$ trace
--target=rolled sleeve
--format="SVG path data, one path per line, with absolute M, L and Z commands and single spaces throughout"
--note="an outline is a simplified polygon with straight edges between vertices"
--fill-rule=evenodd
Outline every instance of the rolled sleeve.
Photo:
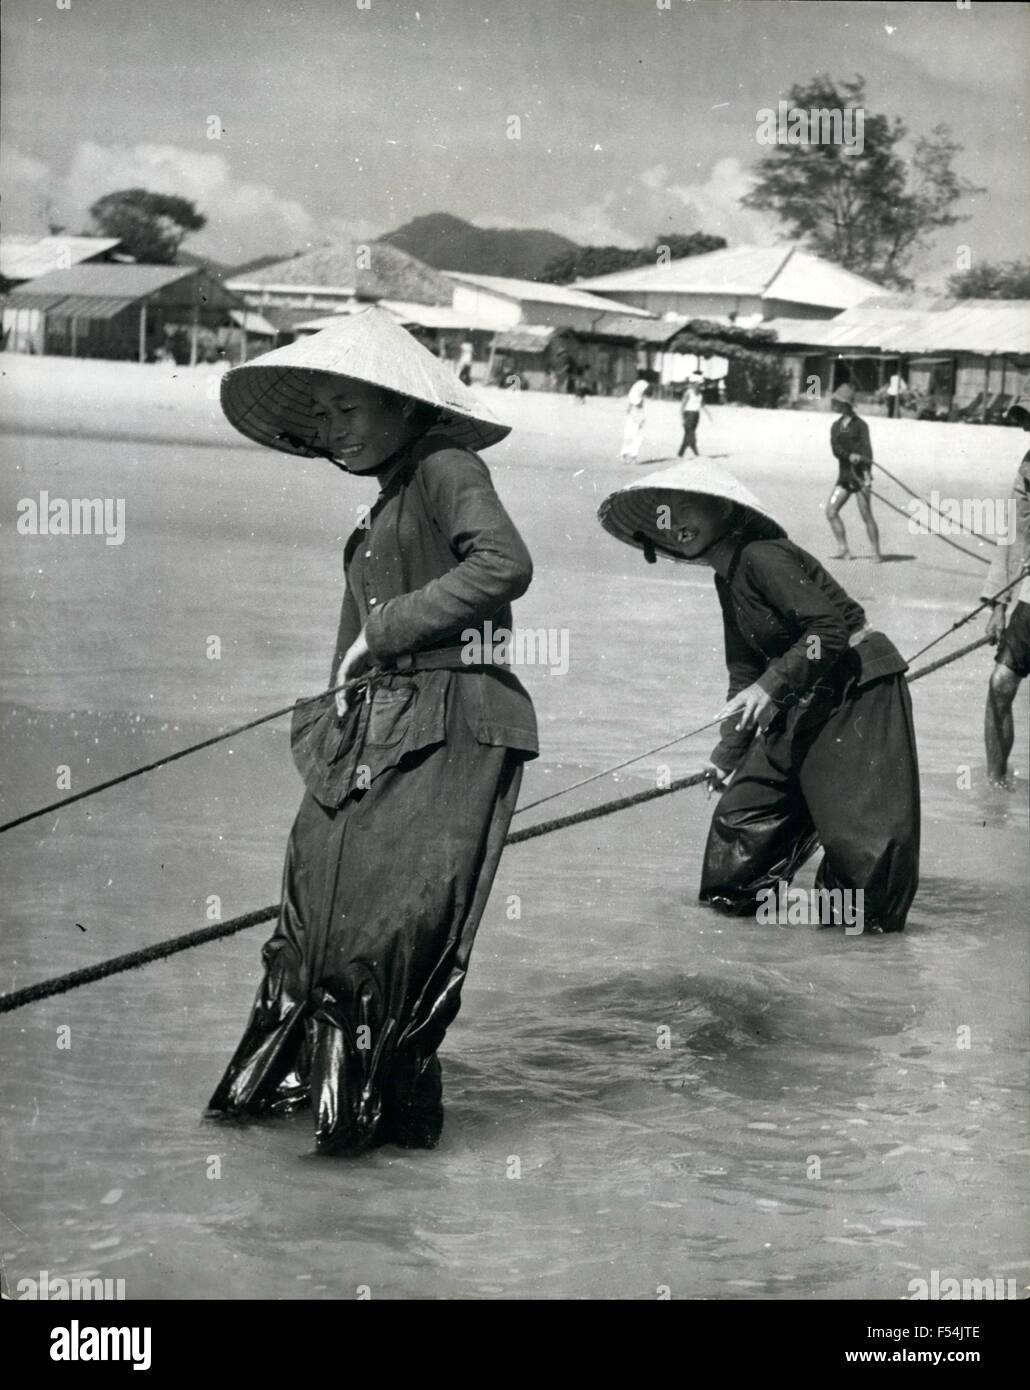
M 371 655 L 380 662 L 439 644 L 468 627 L 480 624 L 527 591 L 534 571 L 528 550 L 497 496 L 487 468 L 476 456 L 456 449 L 442 449 L 420 461 L 425 491 L 435 520 L 458 562 L 452 570 L 411 592 L 390 599 L 367 618 L 365 633 Z

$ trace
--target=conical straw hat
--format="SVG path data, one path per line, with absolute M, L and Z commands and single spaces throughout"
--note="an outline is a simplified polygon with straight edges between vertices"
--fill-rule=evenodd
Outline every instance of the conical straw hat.
M 383 309 L 371 307 L 314 334 L 267 353 L 224 374 L 220 399 L 226 417 L 240 432 L 263 445 L 307 458 L 320 453 L 307 372 L 315 371 L 331 373 L 381 387 L 435 407 L 444 412 L 447 435 L 474 450 L 497 443 L 510 433 L 453 373 Z
M 668 506 L 676 497 L 689 494 L 716 497 L 734 502 L 749 514 L 749 520 L 768 537 L 784 537 L 785 531 L 761 502 L 724 467 L 705 459 L 677 462 L 671 466 L 645 475 L 608 496 L 599 507 L 598 516 L 603 528 L 617 538 L 642 550 L 650 550 L 666 559 L 689 562 L 686 557 L 676 553 L 670 546 L 670 529 L 659 525 L 659 507 Z

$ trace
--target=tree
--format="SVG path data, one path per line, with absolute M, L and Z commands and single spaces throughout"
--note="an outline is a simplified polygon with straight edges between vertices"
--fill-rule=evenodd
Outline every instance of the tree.
M 566 284 L 576 280 L 615 272 L 619 270 L 660 263 L 660 258 L 676 259 L 724 248 L 727 242 L 722 237 L 701 232 L 688 234 L 671 234 L 656 239 L 653 245 L 640 248 L 625 248 L 614 246 L 577 247 L 558 256 L 547 265 L 540 278 L 549 283 Z
M 120 238 L 126 252 L 140 262 L 155 264 L 174 264 L 181 244 L 185 236 L 204 227 L 207 221 L 191 201 L 177 196 L 153 193 L 141 188 L 134 188 L 106 194 L 91 206 L 90 215 L 94 222 L 94 234 Z
M 985 191 L 957 175 L 951 165 L 962 147 L 952 140 L 947 125 L 936 125 L 928 136 L 918 136 L 907 159 L 896 149 L 909 133 L 901 119 L 867 111 L 864 78 L 837 83 L 827 76 L 818 76 L 805 85 L 794 85 L 783 105 L 794 111 L 853 112 L 852 142 L 773 143 L 758 165 L 756 187 L 741 200 L 744 207 L 776 213 L 794 238 L 805 239 L 811 250 L 879 283 L 906 289 L 913 282 L 903 269 L 914 254 L 926 247 L 935 232 L 967 219 L 954 210 L 963 197 Z
M 979 298 L 1024 299 L 1030 298 L 1030 260 L 1018 260 L 1005 263 L 985 263 L 968 271 L 955 274 L 949 279 L 948 288 L 951 295 L 958 298 Z

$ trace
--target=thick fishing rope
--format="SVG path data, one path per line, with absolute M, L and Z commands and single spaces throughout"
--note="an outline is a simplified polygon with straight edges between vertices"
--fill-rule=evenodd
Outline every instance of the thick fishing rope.
M 880 469 L 884 474 L 913 498 L 919 501 L 932 513 L 964 533 L 993 546 L 997 546 L 999 542 L 993 538 L 978 532 L 944 515 L 932 502 L 910 487 L 878 461 L 872 461 L 875 467 Z M 911 513 L 905 513 L 911 518 Z
M 269 713 L 155 760 L 30 812 L 0 824 L 0 834 L 51 812 L 58 810 L 128 781 L 206 748 L 235 737 L 244 732 L 294 712 L 296 708 L 320 701 L 325 695 L 352 690 L 373 683 L 385 673 L 372 673 L 350 680 L 317 695 L 303 698 Z
M 0 996 L 0 1013 L 4 1013 L 132 969 L 275 919 L 281 910 L 278 903 L 208 927 L 199 929 Z M 569 827 L 613 814 L 704 782 L 707 773 L 699 772 L 671 781 L 668 786 L 647 789 L 563 817 L 552 819 L 513 833 L 505 840 L 506 847 L 532 840 Z M 959 660 L 993 640 L 985 635 L 956 651 L 929 664 L 907 678 L 909 684 Z
M 967 556 L 975 559 L 984 564 L 990 564 L 990 559 L 970 550 L 938 532 L 933 532 L 936 538 Z M 868 490 L 871 495 L 890 509 L 904 517 L 911 523 L 912 518 L 910 513 L 899 507 L 870 486 Z M 984 537 L 980 539 L 988 539 Z
M 634 763 L 667 749 L 705 730 L 717 726 L 721 721 L 716 718 L 706 723 L 673 738 L 664 743 L 633 756 L 622 762 L 544 796 L 517 809 L 514 814 L 518 815 L 623 769 Z

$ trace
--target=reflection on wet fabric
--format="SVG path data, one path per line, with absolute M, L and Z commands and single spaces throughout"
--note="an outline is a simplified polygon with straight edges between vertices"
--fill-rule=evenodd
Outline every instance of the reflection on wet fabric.
M 262 951 L 266 970 L 242 1039 L 210 1103 L 211 1113 L 261 1114 L 312 1104 L 318 1151 L 358 1154 L 384 1142 L 432 1148 L 443 1124 L 441 1069 L 436 1053 L 458 1009 L 474 937 L 488 897 L 521 783 L 522 758 L 511 750 L 470 740 L 457 700 L 448 702 L 446 742 L 419 752 L 377 777 L 368 790 L 355 793 L 335 812 L 306 794 L 288 842 L 279 923 Z
M 908 685 L 902 673 L 859 685 L 859 658 L 852 650 L 809 701 L 777 717 L 763 736 L 754 740 L 728 789 L 723 793 L 710 828 L 702 874 L 700 899 L 731 914 L 753 914 L 759 892 L 790 882 L 820 842 L 825 850 L 817 879 L 820 886 L 864 891 L 865 932 L 902 931 L 918 885 L 920 802 L 916 747 Z

